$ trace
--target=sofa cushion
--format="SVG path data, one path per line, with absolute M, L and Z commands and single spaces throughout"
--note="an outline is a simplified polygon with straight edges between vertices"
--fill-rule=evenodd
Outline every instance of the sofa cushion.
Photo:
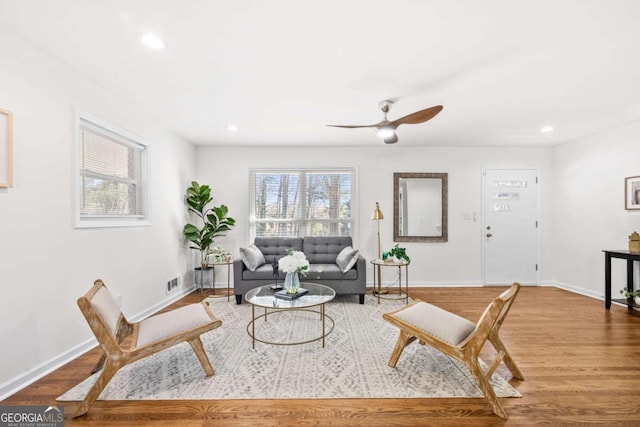
M 334 263 L 330 264 L 310 264 L 310 270 L 306 276 L 300 276 L 300 280 L 303 282 L 313 282 L 316 280 L 354 280 L 358 278 L 356 269 L 348 270 L 345 274 L 341 271 L 337 264 Z
M 276 260 L 286 255 L 289 250 L 299 251 L 303 251 L 303 238 L 281 237 L 256 237 L 254 243 L 262 252 L 264 255 L 266 263 L 271 264 Z
M 350 270 L 351 270 L 357 261 L 358 257 L 359 251 L 354 249 L 350 246 L 347 246 L 339 253 L 336 259 L 336 263 L 342 272 L 345 273 Z
M 340 236 L 320 237 L 308 236 L 304 238 L 303 245 L 303 251 L 311 264 L 334 264 L 339 253 L 347 246 L 352 246 L 352 240 L 350 236 Z
M 255 271 L 261 265 L 265 264 L 265 258 L 261 250 L 254 244 L 246 248 L 240 248 L 240 252 L 243 262 L 247 268 L 251 271 Z

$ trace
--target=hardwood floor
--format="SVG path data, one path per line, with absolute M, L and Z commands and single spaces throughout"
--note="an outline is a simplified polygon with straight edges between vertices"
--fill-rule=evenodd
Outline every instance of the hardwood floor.
M 511 426 L 596 424 L 610 426 L 640 426 L 640 317 L 637 311 L 629 314 L 626 308 L 614 305 L 610 311 L 604 310 L 604 302 L 554 288 L 525 287 L 521 291 L 502 328 L 503 340 L 525 377 L 525 381 L 510 381 L 522 394 L 523 398 L 506 398 L 501 401 L 510 418 L 505 421 L 492 414 L 485 399 L 353 399 L 297 400 L 145 401 L 97 401 L 86 416 L 76 419 L 67 418 L 75 411 L 77 403 L 65 405 L 66 425 L 113 426 L 273 426 L 339 425 L 396 426 L 418 425 L 427 426 L 481 426 L 502 425 Z M 94 349 L 5 400 L 2 404 L 56 405 L 55 397 L 85 379 L 99 357 L 98 349 Z M 475 321 L 485 307 L 503 288 L 411 288 L 411 297 L 425 300 Z M 195 293 L 187 296 L 173 306 L 180 305 L 202 299 L 202 294 Z M 490 358 L 493 352 L 485 347 L 485 357 Z

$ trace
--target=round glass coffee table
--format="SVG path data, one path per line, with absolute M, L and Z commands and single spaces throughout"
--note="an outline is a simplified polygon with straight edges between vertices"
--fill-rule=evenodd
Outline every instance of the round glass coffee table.
M 332 332 L 334 327 L 334 320 L 325 313 L 325 304 L 335 298 L 335 291 L 327 286 L 315 283 L 301 282 L 301 289 L 305 289 L 307 293 L 294 299 L 289 300 L 276 297 L 276 291 L 273 290 L 271 285 L 265 285 L 251 290 L 245 294 L 245 299 L 252 307 L 252 319 L 247 326 L 247 331 L 252 340 L 252 346 L 255 350 L 255 341 L 276 345 L 295 345 L 308 343 L 321 340 L 324 348 L 326 336 Z M 263 318 L 265 322 L 273 316 L 283 312 L 291 312 L 300 311 L 318 314 L 322 329 L 320 336 L 300 341 L 270 341 L 256 337 L 256 320 Z M 256 308 L 263 308 L 265 313 L 256 315 Z

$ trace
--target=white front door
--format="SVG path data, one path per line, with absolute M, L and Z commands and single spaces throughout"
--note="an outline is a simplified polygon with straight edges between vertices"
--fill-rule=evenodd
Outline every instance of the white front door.
M 484 265 L 484 284 L 489 285 L 508 285 L 516 281 L 522 284 L 537 284 L 538 280 L 537 250 L 538 246 L 538 206 L 537 171 L 532 169 L 509 170 L 487 169 L 483 171 L 483 226 L 482 230 Z

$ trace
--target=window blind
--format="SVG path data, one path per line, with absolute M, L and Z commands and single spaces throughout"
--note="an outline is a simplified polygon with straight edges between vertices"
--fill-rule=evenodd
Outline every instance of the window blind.
M 147 220 L 148 196 L 144 180 L 146 147 L 117 132 L 103 127 L 84 119 L 79 120 L 79 153 L 78 208 L 80 221 L 107 220 Z
M 250 233 L 252 238 L 266 236 L 294 237 L 299 236 L 333 236 L 352 235 L 354 227 L 353 199 L 355 182 L 355 171 L 351 169 L 332 170 L 304 169 L 270 170 L 252 169 L 250 173 Z

